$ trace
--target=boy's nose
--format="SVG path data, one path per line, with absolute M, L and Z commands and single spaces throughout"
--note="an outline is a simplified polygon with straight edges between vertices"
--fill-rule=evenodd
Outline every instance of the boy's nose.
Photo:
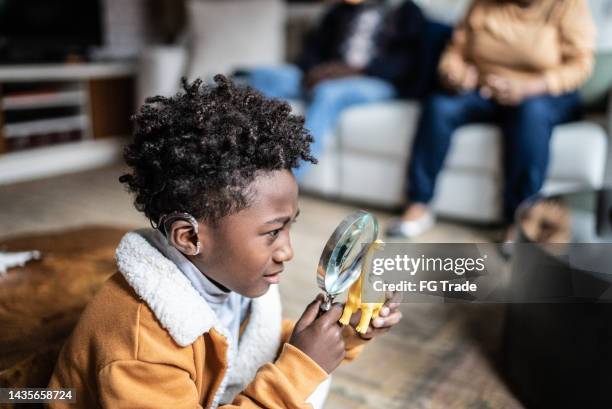
M 290 261 L 293 257 L 293 250 L 291 245 L 288 241 L 287 244 L 284 245 L 275 251 L 274 256 L 274 260 L 278 263 L 282 263 L 288 261 Z

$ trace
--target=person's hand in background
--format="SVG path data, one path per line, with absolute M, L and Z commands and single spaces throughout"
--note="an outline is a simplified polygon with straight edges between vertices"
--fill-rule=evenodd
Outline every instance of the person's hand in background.
M 527 98 L 534 96 L 543 94 L 547 92 L 547 86 L 543 77 L 524 81 L 508 79 L 498 75 L 491 75 L 487 75 L 480 92 L 483 97 L 495 99 L 499 104 L 513 106 L 518 105 Z
M 317 318 L 322 300 L 320 294 L 306 309 L 296 324 L 290 338 L 289 343 L 299 349 L 307 355 L 329 374 L 339 365 L 344 358 L 345 354 L 345 347 L 344 340 L 342 336 L 342 328 L 338 322 L 343 312 L 343 306 L 340 304 L 333 304 L 330 310 L 322 314 Z
M 304 78 L 304 85 L 307 90 L 311 90 L 322 81 L 341 78 L 361 74 L 361 70 L 349 66 L 341 62 L 329 62 L 327 63 L 319 64 L 308 71 Z
M 479 82 L 479 74 L 477 68 L 471 64 L 467 64 L 465 68 L 464 72 L 460 73 L 455 71 L 451 71 L 443 73 L 441 75 L 442 84 L 448 89 L 452 91 L 461 93 L 464 92 L 468 92 L 476 89 Z

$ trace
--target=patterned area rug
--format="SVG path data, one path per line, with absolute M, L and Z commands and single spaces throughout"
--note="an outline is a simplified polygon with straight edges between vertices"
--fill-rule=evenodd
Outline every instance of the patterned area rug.
M 46 387 L 62 344 L 76 323 L 84 307 L 108 277 L 115 272 L 114 251 L 120 239 L 127 229 L 92 226 L 54 233 L 22 236 L 17 238 L 0 240 L 0 249 L 13 252 L 36 249 L 42 252 L 42 260 L 29 262 L 23 267 L 14 267 L 0 277 L 0 364 L 0 387 Z M 0 404 L 3 409 L 12 406 Z
M 400 325 L 380 339 L 372 343 L 356 361 L 343 367 L 335 374 L 331 392 L 326 409 L 363 409 L 378 408 L 401 409 L 519 409 L 523 407 L 508 389 L 500 372 L 501 357 L 501 339 L 505 309 L 503 305 L 407 304 L 402 306 L 403 319 Z

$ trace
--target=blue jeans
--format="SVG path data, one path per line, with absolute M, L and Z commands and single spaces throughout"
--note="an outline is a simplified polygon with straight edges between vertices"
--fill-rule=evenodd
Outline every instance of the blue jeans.
M 268 66 L 257 67 L 249 70 L 248 75 L 248 83 L 253 87 L 269 98 L 290 99 L 300 99 L 302 96 L 302 71 L 295 65 L 288 65 Z
M 307 101 L 306 120 L 305 126 L 314 138 L 314 142 L 311 146 L 311 154 L 316 157 L 321 153 L 324 141 L 335 127 L 342 111 L 353 105 L 369 103 L 390 99 L 396 96 L 396 91 L 393 85 L 386 81 L 374 77 L 356 76 L 324 81 L 318 84 L 307 94 L 302 88 L 302 73 L 297 67 L 290 65 L 271 67 L 261 67 L 251 70 L 249 74 L 249 84 L 268 97 L 284 99 L 303 99 Z M 299 181 L 307 167 L 302 165 L 294 173 Z
M 425 103 L 419 122 L 407 175 L 407 195 L 410 202 L 429 203 L 433 196 L 436 180 L 447 154 L 454 131 L 462 125 L 478 122 L 496 123 L 501 127 L 504 137 L 504 151 L 503 158 L 505 185 L 503 193 L 504 203 L 504 215 L 506 222 L 512 223 L 515 211 L 522 201 L 538 192 L 543 185 L 549 160 L 549 142 L 554 126 L 577 119 L 580 114 L 580 101 L 576 92 L 557 96 L 546 95 L 529 98 L 517 106 L 502 106 L 492 100 L 481 97 L 478 92 L 469 92 L 464 94 L 454 95 L 440 93 L 432 95 Z

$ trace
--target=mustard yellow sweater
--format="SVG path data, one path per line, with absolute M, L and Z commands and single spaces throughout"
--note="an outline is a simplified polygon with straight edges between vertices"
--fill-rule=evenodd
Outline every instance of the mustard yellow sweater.
M 595 29 L 586 0 L 535 0 L 531 5 L 523 7 L 513 2 L 504 2 L 493 0 L 475 0 L 461 23 L 455 28 L 451 42 L 443 54 L 439 68 L 440 73 L 456 72 L 460 76 L 464 75 L 467 64 L 474 64 L 479 72 L 481 80 L 488 74 L 496 74 L 513 79 L 521 80 L 544 76 L 549 92 L 555 95 L 575 90 L 587 79 L 592 70 Z

